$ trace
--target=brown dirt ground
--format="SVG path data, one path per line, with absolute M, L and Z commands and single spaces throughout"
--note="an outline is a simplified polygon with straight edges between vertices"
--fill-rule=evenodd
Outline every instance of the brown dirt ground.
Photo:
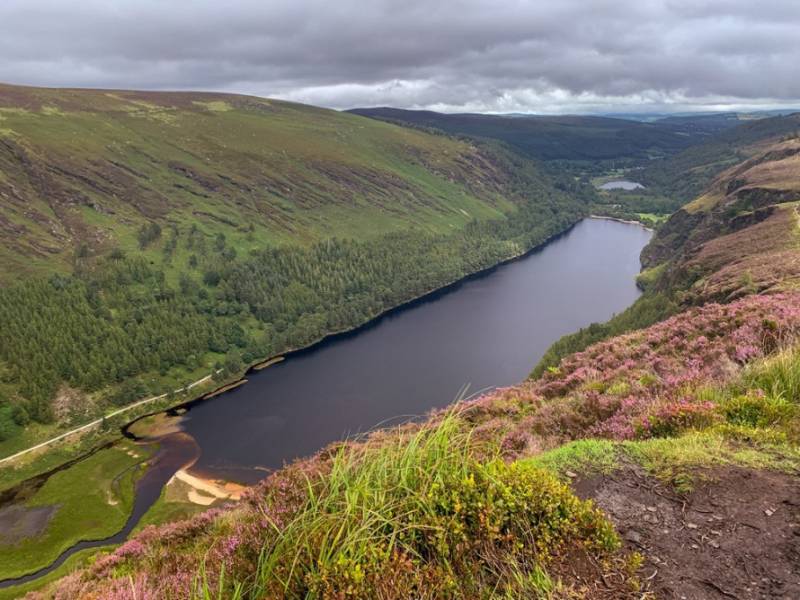
M 800 476 L 783 473 L 734 467 L 717 468 L 696 473 L 694 490 L 686 495 L 678 495 L 674 489 L 631 466 L 611 475 L 580 480 L 575 483 L 575 490 L 581 497 L 594 499 L 615 524 L 628 550 L 639 552 L 646 558 L 640 575 L 645 583 L 645 592 L 651 592 L 656 598 L 693 600 L 740 599 L 800 599 Z

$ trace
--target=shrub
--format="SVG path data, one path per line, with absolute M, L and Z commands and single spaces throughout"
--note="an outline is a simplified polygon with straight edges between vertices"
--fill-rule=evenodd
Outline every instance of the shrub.
M 759 389 L 743 395 L 737 395 L 727 399 L 721 404 L 720 409 L 727 421 L 734 425 L 757 427 L 769 427 L 785 423 L 797 415 L 797 406 L 787 401 L 781 396 L 774 396 L 766 394 Z
M 456 420 L 448 417 L 438 427 L 421 431 L 403 441 L 374 448 L 357 446 L 344 448 L 334 457 L 331 471 L 319 481 L 309 481 L 309 497 L 305 506 L 261 553 L 252 596 L 261 597 L 283 596 L 290 598 L 320 597 L 353 598 L 390 597 L 475 597 L 479 590 L 493 589 L 521 571 L 547 583 L 546 566 L 554 559 L 572 547 L 602 554 L 617 550 L 620 544 L 612 526 L 591 502 L 580 500 L 552 474 L 526 463 L 507 464 L 497 459 L 482 463 L 473 460 L 468 437 L 459 431 Z
M 715 416 L 715 404 L 711 402 L 695 402 L 690 399 L 685 398 L 680 400 L 666 403 L 659 406 L 651 413 L 643 418 L 636 427 L 637 437 L 671 437 L 689 429 L 706 427 L 713 423 Z

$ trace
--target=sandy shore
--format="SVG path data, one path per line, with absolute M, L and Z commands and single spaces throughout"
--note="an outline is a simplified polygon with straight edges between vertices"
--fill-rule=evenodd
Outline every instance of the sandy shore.
M 229 500 L 238 501 L 245 487 L 234 483 L 205 479 L 194 476 L 184 469 L 179 469 L 173 477 L 173 480 L 178 480 L 186 484 L 191 487 L 188 493 L 188 499 L 192 502 L 196 504 L 207 506 L 218 500 Z

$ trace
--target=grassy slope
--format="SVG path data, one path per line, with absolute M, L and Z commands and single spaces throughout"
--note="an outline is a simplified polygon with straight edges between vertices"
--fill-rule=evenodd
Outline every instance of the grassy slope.
M 605 520 L 554 483 L 548 472 L 566 478 L 632 467 L 684 494 L 703 484 L 710 466 L 773 470 L 795 479 L 800 461 L 800 295 L 771 252 L 795 252 L 797 230 L 791 195 L 797 192 L 796 143 L 787 143 L 731 172 L 719 184 L 727 191 L 714 202 L 700 202 L 705 219 L 688 223 L 675 260 L 650 276 L 649 286 L 670 285 L 672 294 L 683 293 L 680 315 L 638 331 L 604 341 L 567 358 L 541 378 L 473 400 L 453 414 L 437 415 L 428 424 L 374 434 L 367 442 L 336 446 L 278 473 L 254 489 L 248 501 L 231 511 L 207 514 L 181 524 L 150 530 L 83 573 L 59 583 L 63 593 L 104 593 L 132 580 L 131 593 L 180 594 L 197 575 L 207 597 L 254 597 L 282 590 L 289 597 L 318 597 L 325 593 L 358 596 L 380 584 L 385 597 L 406 597 L 425 593 L 469 596 L 474 593 L 552 597 L 571 592 L 583 597 L 608 597 L 610 580 L 619 598 L 641 586 L 631 574 L 640 560 L 623 550 Z M 721 289 L 693 285 L 732 268 L 743 268 L 762 254 L 771 257 L 773 280 L 753 277 L 753 285 L 724 296 L 731 304 L 713 303 Z M 770 215 L 764 219 L 743 219 L 757 211 L 738 210 L 742 198 L 761 199 Z M 595 569 L 563 570 L 563 560 L 574 566 L 577 546 Z M 691 264 L 700 266 L 700 280 L 675 275 Z M 590 524 L 594 534 L 572 529 L 576 523 Z M 755 195 L 741 194 L 742 189 L 759 189 Z M 751 234 L 769 224 L 762 236 Z
M 262 243 L 305 242 L 333 236 L 362 237 L 413 226 L 439 232 L 447 232 L 475 218 L 497 217 L 513 208 L 497 186 L 506 175 L 473 145 L 346 114 L 306 106 L 250 97 L 214 94 L 39 89 L 0 85 L 0 282 L 25 273 L 67 269 L 76 246 L 85 242 L 93 253 L 117 246 L 132 250 L 137 248 L 136 231 L 144 223 L 195 225 L 211 236 L 224 232 L 233 246 L 245 251 Z

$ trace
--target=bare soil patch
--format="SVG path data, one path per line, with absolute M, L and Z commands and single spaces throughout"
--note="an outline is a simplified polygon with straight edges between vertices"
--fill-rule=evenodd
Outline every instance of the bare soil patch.
M 58 508 L 56 505 L 30 508 L 17 505 L 13 505 L 0 508 L 0 545 L 11 545 L 30 537 L 34 537 L 41 534 Z
M 647 590 L 664 599 L 800 599 L 800 476 L 783 473 L 734 467 L 715 468 L 696 473 L 696 483 L 691 493 L 682 495 L 636 468 L 630 467 L 611 475 L 578 481 L 575 485 L 576 493 L 585 498 L 593 498 L 614 522 L 628 549 L 638 551 L 646 558 L 641 573 Z

